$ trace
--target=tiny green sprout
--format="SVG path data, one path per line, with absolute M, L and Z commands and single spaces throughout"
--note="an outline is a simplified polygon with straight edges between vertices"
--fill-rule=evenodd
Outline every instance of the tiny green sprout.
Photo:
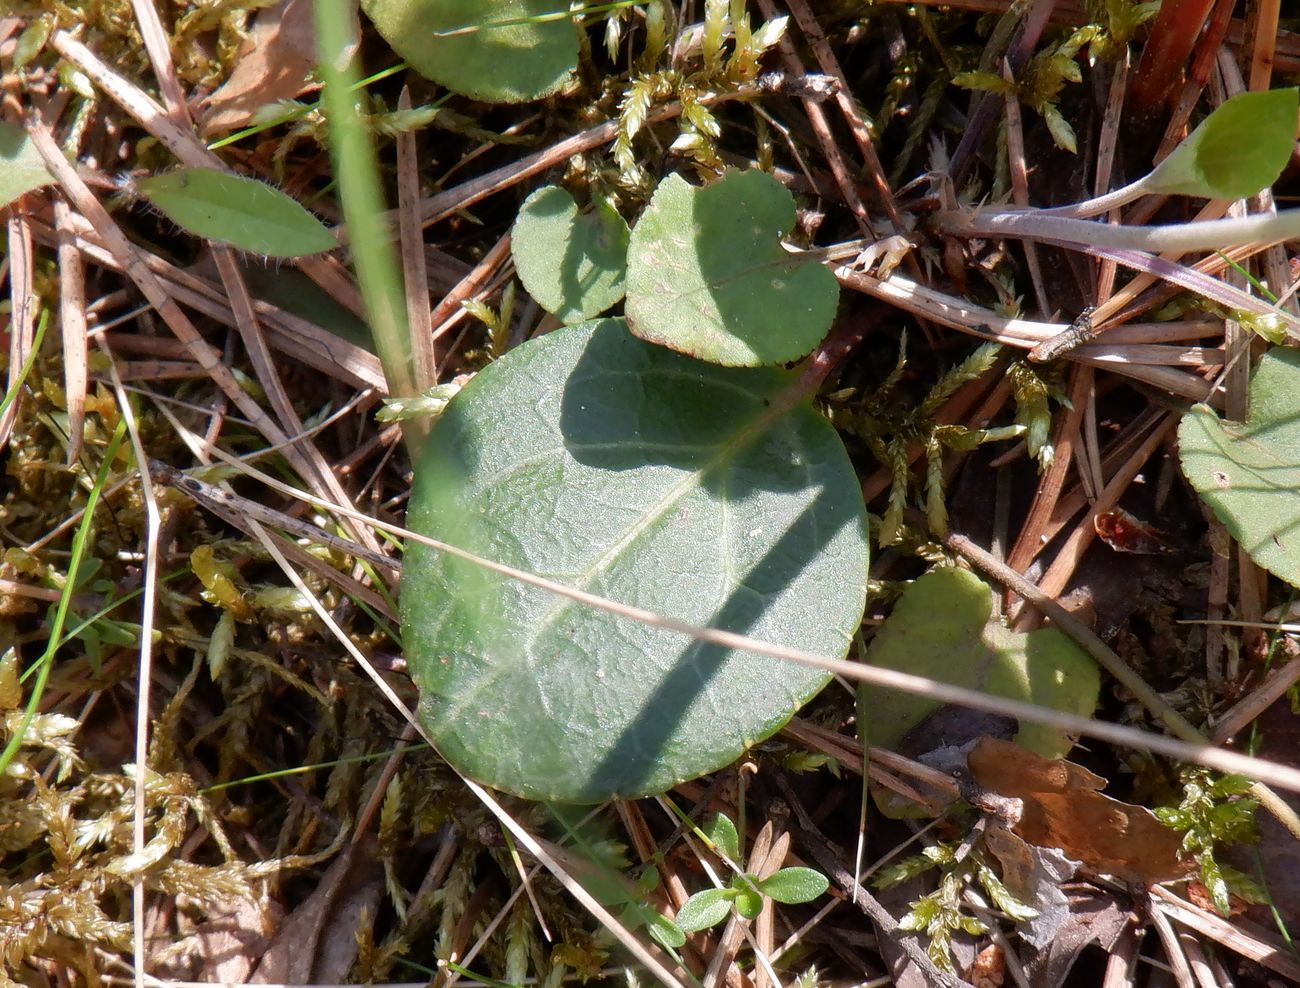
M 781 764 L 786 770 L 796 774 L 802 774 L 814 772 L 824 768 L 837 778 L 841 777 L 839 762 L 832 756 L 827 754 L 803 751 L 793 751 L 782 757 Z
M 1214 852 L 1215 845 L 1253 843 L 1259 841 L 1254 816 L 1259 801 L 1246 795 L 1251 785 L 1250 780 L 1234 775 L 1214 777 L 1208 769 L 1194 768 L 1185 773 L 1182 799 L 1177 807 L 1157 808 L 1154 813 L 1167 827 L 1184 832 L 1182 847 L 1197 863 L 1201 880 L 1209 892 L 1216 910 L 1226 917 L 1230 911 L 1230 891 L 1249 901 L 1263 901 L 1262 891 L 1248 877 L 1217 861 Z
M 751 872 L 736 872 L 726 886 L 707 889 L 692 895 L 678 912 L 675 921 L 678 928 L 687 933 L 697 932 L 720 923 L 730 915 L 733 907 L 739 915 L 748 920 L 757 919 L 767 899 L 786 904 L 797 904 L 811 901 L 822 895 L 830 885 L 828 879 L 817 871 L 804 867 L 782 868 L 766 878 L 759 878 Z M 734 824 L 725 814 L 717 813 L 703 832 L 717 850 L 734 862 L 739 856 L 739 836 Z
M 631 930 L 644 926 L 651 939 L 672 953 L 685 944 L 685 934 L 677 924 L 660 913 L 646 901 L 660 884 L 661 877 L 658 867 L 650 865 L 636 877 L 635 886 L 642 900 L 626 899 L 620 914 L 620 921 Z

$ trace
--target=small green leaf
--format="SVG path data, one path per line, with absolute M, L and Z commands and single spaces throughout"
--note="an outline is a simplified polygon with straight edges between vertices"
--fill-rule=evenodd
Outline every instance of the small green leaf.
M 1207 198 L 1239 199 L 1252 196 L 1275 182 L 1291 156 L 1296 134 L 1300 86 L 1259 92 L 1241 93 L 1226 101 L 1212 113 L 1152 171 L 1142 184 L 1152 192 L 1187 195 Z
M 53 183 L 53 179 L 47 170 L 42 159 L 22 128 L 0 121 L 0 208 L 12 202 L 25 193 L 45 185 Z
M 957 72 L 951 79 L 952 84 L 961 88 L 1003 95 L 1013 92 L 1015 88 L 1014 82 L 1008 80 L 997 72 L 974 71 Z
M 780 870 L 758 883 L 759 889 L 766 895 L 779 902 L 793 904 L 811 901 L 825 893 L 829 886 L 829 882 L 826 876 L 812 869 L 804 867 L 789 867 Z
M 912 905 L 912 909 L 899 920 L 897 929 L 907 932 L 919 932 L 925 930 L 929 924 L 930 914 L 938 910 L 932 900 L 922 899 Z
M 511 250 L 522 284 L 539 304 L 568 324 L 600 314 L 623 298 L 629 231 L 629 227 L 612 205 L 600 201 L 593 210 L 580 214 L 569 192 L 557 186 L 546 186 L 530 195 L 521 207 L 513 229 Z
M 717 364 L 751 366 L 786 363 L 805 355 L 826 335 L 839 301 L 836 277 L 823 265 L 783 250 L 779 239 L 794 225 L 795 207 L 792 195 L 775 179 L 760 171 L 731 172 L 705 189 L 692 186 L 677 174 L 664 179 L 632 233 L 628 256 L 626 314 L 635 335 Z
M 958 917 L 958 924 L 963 931 L 972 936 L 982 936 L 988 932 L 988 928 L 986 924 L 976 916 L 963 914 Z
M 647 894 L 654 890 L 660 883 L 660 873 L 658 868 L 651 865 L 637 878 L 637 886 L 643 893 Z
M 1231 914 L 1231 905 L 1229 889 L 1220 867 L 1211 854 L 1207 853 L 1198 857 L 1200 879 L 1210 894 L 1215 909 L 1225 918 Z
M 721 369 L 631 337 L 621 320 L 602 320 L 560 330 L 517 347 L 479 372 L 445 408 L 418 462 L 407 523 L 413 530 L 583 590 L 699 625 L 720 627 L 824 655 L 844 656 L 864 608 L 867 554 L 861 488 L 840 438 L 805 399 L 786 412 L 781 401 L 797 378 L 785 369 Z M 704 643 L 560 597 L 416 544 L 407 547 L 400 605 L 406 652 L 420 694 L 419 715 L 448 761 L 475 779 L 527 797 L 579 804 L 651 794 L 725 765 L 781 727 L 828 679 L 822 671 Z
M 871 664 L 1085 716 L 1094 711 L 1100 688 L 1099 674 L 1093 661 L 1059 630 L 1047 627 L 1028 634 L 1013 632 L 993 617 L 990 588 L 971 572 L 946 567 L 923 575 L 907 589 L 867 650 L 866 659 Z M 865 732 L 871 744 L 893 749 L 910 730 L 941 706 L 937 701 L 864 687 L 862 706 L 873 714 Z M 1074 746 L 1070 737 L 1057 729 L 1022 722 L 1016 741 L 1048 758 L 1060 757 Z
M 68 61 L 61 61 L 58 66 L 57 76 L 61 85 L 66 89 L 88 100 L 93 100 L 96 96 L 95 87 L 87 74 Z
M 296 257 L 334 249 L 339 245 L 326 227 L 290 196 L 260 181 L 210 168 L 183 168 L 165 174 L 140 180 L 135 184 L 138 192 L 179 226 L 196 235 L 222 242 L 252 253 L 274 257 Z
M 13 71 L 18 71 L 22 69 L 38 55 L 45 45 L 55 24 L 54 17 L 48 14 L 32 21 L 19 37 L 11 55 Z
M 1178 830 L 1187 830 L 1192 824 L 1192 817 L 1186 812 L 1176 807 L 1159 807 L 1153 810 L 1154 815 L 1166 826 Z
M 1268 351 L 1261 359 L 1249 386 L 1249 417 L 1246 424 L 1220 420 L 1212 408 L 1202 404 L 1194 406 L 1181 420 L 1178 437 L 1182 469 L 1188 480 L 1254 562 L 1295 587 L 1300 587 L 1300 458 L 1300 350 L 1278 348 Z
M 693 933 L 713 926 L 726 919 L 730 912 L 732 899 L 736 896 L 733 890 L 722 888 L 712 888 L 697 893 L 688 898 L 676 915 L 675 924 L 686 933 Z
M 740 847 L 739 836 L 735 825 L 727 815 L 719 812 L 715 814 L 703 831 L 706 837 L 716 845 L 719 851 L 734 863 L 740 862 Z
M 675 922 L 661 915 L 647 911 L 651 913 L 646 918 L 647 930 L 652 939 L 668 949 L 676 949 L 682 947 L 686 941 L 685 931 Z
M 762 910 L 764 901 L 762 896 L 758 893 L 753 891 L 742 891 L 735 898 L 736 911 L 745 919 L 752 920 L 758 917 Z
M 1056 146 L 1072 154 L 1077 153 L 1077 141 L 1073 129 L 1054 103 L 1048 102 L 1039 109 Z
M 1025 922 L 1039 916 L 1038 910 L 1018 900 L 992 870 L 986 866 L 980 865 L 977 870 L 979 880 L 996 907 L 1017 922 Z
M 578 36 L 567 0 L 362 0 L 362 7 L 386 42 L 419 73 L 458 93 L 488 102 L 513 103 L 537 99 L 555 92 L 569 80 L 577 64 Z

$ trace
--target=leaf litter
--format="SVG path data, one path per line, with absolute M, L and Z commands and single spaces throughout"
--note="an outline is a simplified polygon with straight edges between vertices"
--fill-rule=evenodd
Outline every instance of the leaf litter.
M 234 917 L 252 936 L 267 937 L 276 925 L 287 958 L 298 948 L 311 957 L 275 968 L 279 946 L 262 963 L 280 980 L 411 979 L 431 972 L 437 958 L 475 965 L 506 981 L 595 972 L 618 959 L 605 940 L 548 877 L 522 883 L 515 855 L 459 780 L 429 753 L 380 759 L 397 744 L 401 721 L 370 683 L 338 661 L 320 622 L 296 594 L 278 594 L 286 579 L 271 566 L 268 550 L 229 524 L 216 523 L 176 496 L 162 494 L 172 543 L 164 546 L 173 574 L 162 594 L 156 627 L 163 659 L 151 689 L 157 693 L 144 857 L 129 841 L 130 788 L 119 732 L 107 726 L 132 718 L 134 660 L 143 632 L 133 605 L 139 582 L 139 488 L 110 487 L 110 518 L 97 523 L 97 555 L 72 589 L 73 631 L 49 669 L 42 705 L 6 779 L 12 808 L 3 847 L 7 888 L 0 909 L 23 908 L 2 958 L 23 980 L 27 963 L 78 964 L 42 954 L 58 901 L 68 925 L 58 933 L 72 942 L 126 954 L 129 876 L 144 877 L 148 898 L 166 909 L 175 944 L 194 944 L 205 970 L 193 971 L 160 953 L 151 974 L 244 977 L 248 972 L 218 967 L 209 932 Z M 870 507 L 897 509 L 895 546 L 875 562 L 866 638 L 940 551 L 930 541 L 946 487 L 971 441 L 944 426 L 958 423 L 972 435 L 991 423 L 1020 426 L 1049 470 L 1043 451 L 1075 464 L 1066 485 L 1049 494 L 1059 505 L 1088 492 L 1090 482 L 1113 476 L 1125 454 L 1122 426 L 1135 404 L 1191 393 L 1195 368 L 1247 367 L 1241 344 L 1190 346 L 1203 336 L 1163 337 L 1160 372 L 1140 370 L 1155 343 L 1108 343 L 1104 299 L 1092 321 L 1103 331 L 1064 356 L 1066 377 L 1017 369 L 1011 376 L 982 373 L 937 394 L 932 388 L 965 353 L 947 331 L 914 326 L 908 360 L 899 362 L 898 315 L 915 300 L 890 295 L 888 317 L 873 311 L 825 389 L 837 425 L 852 417 L 850 451 L 862 476 L 882 467 L 889 477 Z M 753 27 L 737 16 L 738 5 L 707 3 L 699 26 L 675 23 L 671 4 L 592 19 L 577 71 L 549 62 L 535 83 L 541 88 L 568 87 L 547 104 L 546 120 L 530 117 L 530 109 L 491 110 L 462 99 L 459 111 L 547 143 L 601 119 L 621 119 L 611 166 L 599 149 L 561 160 L 574 184 L 589 181 L 633 220 L 649 200 L 651 189 L 626 165 L 680 172 L 707 188 L 719 172 L 719 152 L 774 170 L 804 211 L 800 228 L 850 240 L 856 231 L 849 204 L 829 173 L 854 174 L 860 165 L 843 151 L 816 152 L 804 127 L 820 128 L 818 104 L 804 104 L 793 132 L 769 116 L 718 106 L 700 81 L 724 91 L 751 78 Z M 1034 841 L 1012 844 L 1010 831 L 993 826 L 985 840 L 1009 895 L 1006 905 L 1028 904 L 1037 915 L 1004 925 L 1038 950 L 1027 958 L 1035 983 L 1062 984 L 1083 943 L 1097 941 L 1106 949 L 1123 948 L 1118 931 L 1133 921 L 1127 903 L 1143 903 L 1142 891 L 1068 883 L 1061 859 L 1034 847 L 1043 843 L 1117 877 L 1153 879 L 1184 872 L 1141 805 L 1177 805 L 1178 792 L 1170 769 L 1154 759 L 1096 750 L 1088 761 L 1134 803 L 1108 800 L 1097 791 L 1104 780 L 1059 767 L 1072 782 L 1063 789 L 1024 784 L 1037 763 L 1025 752 L 998 761 L 1019 770 L 987 788 L 1015 796 L 1047 823 L 1033 830 Z M 928 164 L 977 178 L 996 193 L 1006 186 L 1001 166 L 982 173 L 971 146 L 986 138 L 994 146 L 976 107 L 935 79 L 953 51 L 978 53 L 971 17 L 961 12 L 869 15 L 861 29 L 834 10 L 817 10 L 827 40 L 817 47 L 809 28 L 817 24 L 804 3 L 790 3 L 794 64 L 836 75 L 838 60 L 878 48 L 891 74 L 871 109 L 876 113 L 878 146 L 854 133 L 868 173 L 878 150 L 897 174 L 920 174 L 930 134 L 950 138 Z M 7 531 L 3 573 L 6 668 L 15 669 L 58 597 L 63 563 L 56 527 L 75 514 L 85 495 L 75 475 L 58 468 L 69 396 L 60 392 L 58 355 L 46 347 L 23 394 L 5 452 L 7 485 L 0 511 Z M 257 14 L 250 35 L 248 10 L 186 11 L 171 27 L 177 65 L 158 69 L 193 95 L 226 83 L 208 102 L 226 114 L 203 121 L 210 130 L 247 123 L 254 101 L 297 97 L 312 91 L 303 69 L 308 31 L 303 6 L 292 2 Z M 1125 654 L 1168 677 L 1183 709 L 1199 716 L 1249 696 L 1269 655 L 1271 639 L 1228 631 L 1224 674 L 1206 679 L 1194 661 L 1208 640 L 1196 631 L 1181 631 L 1148 604 L 1123 617 Z M 20 101 L 59 87 L 75 102 L 59 133 L 82 164 L 118 161 L 116 111 L 88 96 L 103 84 L 90 65 L 57 69 L 50 46 L 72 51 L 59 33 L 79 25 L 57 19 L 0 22 L 0 55 L 13 61 Z M 1243 557 L 1222 566 L 1200 542 L 1202 523 L 1190 504 L 1156 492 L 1137 515 L 1166 538 L 1162 552 L 1184 564 L 1173 606 L 1180 616 L 1201 618 L 1207 606 L 1252 622 L 1287 594 Z M 311 440 L 345 476 L 370 478 L 371 502 L 387 515 L 401 504 L 405 477 L 385 469 L 386 441 L 351 406 L 354 390 L 287 357 L 277 369 L 306 415 L 317 415 Z M 95 233 L 74 221 L 70 237 L 93 267 L 96 296 L 85 301 L 92 327 L 125 317 L 111 335 L 114 360 L 129 354 L 153 389 L 193 404 L 209 397 L 193 376 L 213 358 L 211 349 L 180 351 L 193 360 L 183 375 L 167 362 L 178 353 L 131 311 L 117 268 Z M 844 846 L 852 846 L 857 799 L 827 770 L 809 771 L 787 742 L 775 738 L 752 750 L 747 771 L 757 772 L 753 786 L 728 784 L 718 807 L 747 822 L 741 841 L 752 838 L 769 808 L 761 800 L 766 775 L 791 781 L 801 803 L 822 807 L 823 821 Z M 24 269 L 23 247 L 51 256 L 58 235 L 43 187 L 49 180 L 20 141 L 11 142 L 24 167 L 11 199 L 6 259 L 13 292 L 12 354 L 22 356 L 24 306 L 57 294 L 48 268 Z M 963 283 L 971 302 L 1007 310 L 1028 296 L 1014 249 L 954 239 L 944 244 L 922 228 L 887 231 L 916 239 L 929 291 L 950 291 Z M 336 205 L 318 121 L 265 132 L 224 159 L 243 175 L 283 187 L 328 217 Z M 244 319 L 220 273 L 203 275 L 174 266 L 173 249 L 192 250 L 195 240 L 137 213 L 130 217 L 131 236 L 174 297 L 202 317 L 208 345 L 220 346 L 222 337 L 209 331 Z M 1061 75 L 1060 92 L 1045 97 L 1045 77 L 1032 80 L 1023 123 L 1032 141 L 1060 143 L 1067 130 L 1082 143 L 1115 124 L 1098 123 L 1074 87 L 1062 39 L 1050 32 L 1035 72 Z M 462 270 L 488 256 L 482 233 L 499 235 L 511 222 L 526 187 L 483 201 L 435 226 L 425 247 L 429 266 Z M 372 579 L 368 598 L 331 588 L 347 585 L 308 575 L 309 585 L 365 646 L 402 697 L 414 703 L 383 615 L 388 587 Z M 801 984 L 841 974 L 859 980 L 882 969 L 839 905 L 804 946 L 814 951 L 812 965 L 787 970 Z M 489 334 L 463 320 L 444 356 L 443 374 L 470 375 L 540 327 L 528 304 L 489 312 L 500 324 Z M 641 872 L 676 847 L 675 821 L 625 835 L 606 818 L 573 838 L 590 860 Z M 118 22 L 81 26 L 87 49 L 100 52 L 135 88 L 154 91 L 141 31 L 128 15 Z M 430 187 L 454 188 L 494 164 L 508 166 L 518 147 L 428 147 Z M 94 355 L 83 433 L 92 458 L 104 450 L 120 420 L 106 371 L 108 357 Z M 998 487 L 999 470 L 984 470 L 990 520 L 1004 542 L 1023 514 L 1005 507 L 1045 488 L 1033 469 Z M 888 707 L 890 699 L 874 696 L 863 712 L 850 697 L 828 690 L 806 712 L 831 731 L 852 732 L 855 714 Z M 1300 45 L 1286 29 L 1249 33 L 1256 65 L 1272 60 L 1282 72 L 1295 72 Z M 203 599 L 193 569 L 194 550 L 215 548 L 236 597 Z M 348 273 L 333 254 L 303 268 L 339 306 L 356 310 Z M 144 413 L 151 454 L 174 463 L 187 463 L 181 445 L 152 403 Z M 386 126 L 418 128 L 420 111 L 386 116 L 392 95 L 381 82 L 370 95 L 372 119 Z M 182 409 L 188 426 L 246 445 L 250 434 L 219 413 L 216 420 Z M 1061 519 L 1052 531 L 1116 537 L 1114 514 Z M 1081 293 L 1067 265 L 1049 263 L 1047 297 L 1072 300 Z M 1128 696 L 1104 685 L 1098 701 L 1105 715 L 1144 722 Z M 1226 406 L 1257 431 L 1260 405 L 1229 379 Z M 1078 168 L 1075 160 L 1044 151 L 1030 189 Z M 162 174 L 174 165 L 147 142 L 126 152 L 144 174 Z M 867 198 L 866 207 L 922 218 L 933 200 Z M 7 732 L 30 692 L 13 674 L 4 689 Z M 870 831 L 873 854 L 889 851 L 905 825 L 875 821 Z M 646 899 L 667 915 L 678 904 L 669 878 L 647 885 Z M 892 403 L 924 409 L 924 415 L 900 429 L 877 410 Z M 1116 826 L 1083 834 L 1067 822 L 1090 807 Z M 496 303 L 505 272 L 477 277 L 481 304 Z M 622 61 L 599 62 L 603 45 L 639 61 L 634 93 Z M 1286 250 L 1260 256 L 1271 286 L 1286 272 Z M 1183 321 L 1153 296 L 1138 303 L 1144 318 Z M 555 828 L 536 806 L 513 804 L 513 811 L 536 829 Z M 1285 736 L 1294 717 L 1284 704 L 1260 727 Z M 343 558 L 304 552 L 300 564 L 342 570 Z M 374 829 L 377 838 L 338 853 L 339 837 Z M 742 967 L 761 980 L 751 954 L 725 954 L 738 977 Z M 1141 476 L 1148 489 L 1172 484 L 1152 462 Z M 1105 62 L 1083 65 L 1089 80 L 1105 88 L 1109 71 Z M 961 972 L 972 978 L 997 978 L 991 960 Z M 909 959 L 926 983 L 941 983 L 923 957 Z M 102 691 L 98 708 L 75 718 L 89 690 Z M 929 518 L 920 523 L 909 512 L 926 489 Z M 1266 837 L 1267 855 L 1293 841 L 1284 831 Z M 1265 542 L 1226 517 L 1225 524 L 1251 546 Z M 296 774 L 207 789 L 290 768 Z M 1010 635 L 1042 635 L 1015 617 Z M 758 935 L 765 956 L 776 956 L 771 931 Z M 525 901 L 532 901 L 555 939 L 551 944 Z M 251 956 L 266 949 L 251 939 L 233 949 Z M 497 930 L 478 945 L 469 931 L 491 925 Z M 425 108 L 439 95 L 432 87 L 416 88 Z M 948 821 L 959 844 L 970 819 Z M 1285 922 L 1296 916 L 1284 893 L 1278 899 Z M 812 915 L 801 908 L 779 908 L 792 921 Z M 292 511 L 277 494 L 247 491 Z M 690 782 L 678 790 L 703 800 L 706 793 Z M 698 77 L 672 74 L 682 64 L 694 64 Z M 254 298 L 258 319 L 279 318 Z M 1103 556 L 1113 568 L 1132 566 L 1131 559 Z M 1077 419 L 1065 394 L 1082 395 Z M 842 317 L 865 320 L 852 301 Z M 840 950 L 817 950 L 817 943 L 837 939 Z M 1247 512 L 1241 524 L 1260 523 L 1263 513 Z M 184 108 L 168 104 L 168 116 L 184 120 Z M 1121 382 L 1143 374 L 1143 391 Z M 847 93 L 873 92 L 851 79 Z M 964 134 L 951 127 L 970 110 Z M 1035 38 L 1025 37 L 1020 55 L 1033 51 Z M 657 164 L 651 148 L 672 148 Z M 678 112 L 655 118 L 655 104 Z M 1046 526 L 1020 535 L 1037 540 Z

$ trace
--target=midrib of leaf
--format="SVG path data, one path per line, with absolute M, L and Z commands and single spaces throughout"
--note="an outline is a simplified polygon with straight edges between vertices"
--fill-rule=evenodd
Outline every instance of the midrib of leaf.
M 643 514 L 636 524 L 630 526 L 619 539 L 576 576 L 573 586 L 581 590 L 590 590 L 591 581 L 601 573 L 631 545 L 676 506 L 688 491 L 695 489 L 706 476 L 771 429 L 774 422 L 789 411 L 789 403 L 775 400 L 746 428 L 742 429 L 725 446 L 719 447 L 718 453 L 697 471 L 686 474 L 659 499 L 659 503 Z M 576 602 L 560 599 L 557 606 L 539 620 L 536 627 L 524 645 L 530 653 L 534 644 L 551 625 L 574 606 Z
M 732 283 L 757 273 L 762 273 L 771 268 L 788 268 L 792 277 L 803 264 L 796 256 L 769 260 L 751 264 L 726 276 L 711 280 L 703 275 L 703 269 L 696 266 L 701 272 L 701 285 L 688 290 L 674 293 L 670 297 L 676 299 L 686 299 L 703 292 L 707 292 L 716 288 L 729 287 Z

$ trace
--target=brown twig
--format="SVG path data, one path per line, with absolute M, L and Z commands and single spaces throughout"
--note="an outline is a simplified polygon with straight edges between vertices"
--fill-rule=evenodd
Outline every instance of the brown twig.
M 419 176 L 415 134 L 409 131 L 403 131 L 396 137 L 398 224 L 414 379 L 417 391 L 423 392 L 438 382 L 438 364 L 431 334 L 433 325 L 430 302 L 428 272 L 424 251 L 425 244 L 419 216 Z M 410 111 L 411 105 L 409 89 L 404 85 L 398 99 L 398 111 Z

